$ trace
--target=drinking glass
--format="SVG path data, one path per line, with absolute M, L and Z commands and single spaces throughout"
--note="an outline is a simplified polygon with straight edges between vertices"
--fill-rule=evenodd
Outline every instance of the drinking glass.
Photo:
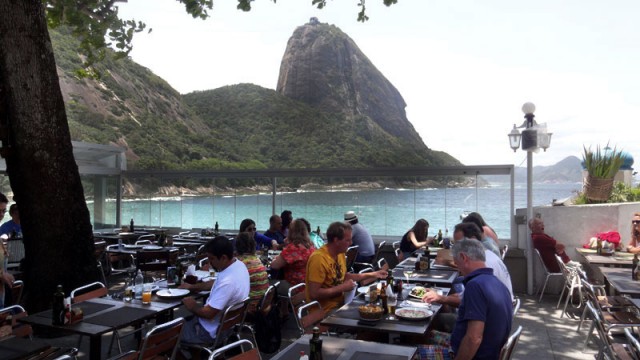
M 409 280 L 413 273 L 413 269 L 406 269 L 408 270 L 404 270 L 404 275 L 405 275 L 407 280 L 407 284 L 409 284 Z
M 123 297 L 125 302 L 131 302 L 133 297 L 133 289 L 131 286 L 127 286 L 124 291 L 124 295 Z
M 389 315 L 386 320 L 396 320 L 395 313 L 397 302 L 397 295 L 395 294 L 389 294 L 387 298 L 387 306 Z
M 152 289 L 152 285 L 150 284 L 144 284 L 143 288 L 142 299 L 142 304 L 144 304 L 146 305 L 151 303 Z

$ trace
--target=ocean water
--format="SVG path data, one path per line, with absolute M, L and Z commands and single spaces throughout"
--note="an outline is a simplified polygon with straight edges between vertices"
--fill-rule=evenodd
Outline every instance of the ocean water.
M 478 211 L 502 238 L 510 236 L 510 198 L 509 185 L 495 184 L 488 187 L 472 188 L 391 189 L 358 191 L 319 191 L 279 193 L 275 202 L 277 214 L 286 209 L 292 211 L 294 218 L 303 217 L 310 222 L 314 231 L 318 225 L 324 233 L 330 222 L 342 220 L 345 212 L 351 210 L 356 212 L 361 223 L 367 227 L 373 235 L 401 236 L 420 218 L 426 218 L 430 224 L 430 234 L 434 235 L 440 229 L 444 232 L 460 222 L 460 215 L 466 211 Z M 122 205 L 122 221 L 127 224 L 132 217 L 138 226 L 177 227 L 185 229 L 213 227 L 216 221 L 221 229 L 238 229 L 241 221 L 247 217 L 256 221 L 259 232 L 268 229 L 268 220 L 272 212 L 272 198 L 270 194 L 262 194 L 164 198 L 125 200 Z M 550 204 L 554 199 L 563 199 L 572 195 L 583 186 L 579 183 L 567 184 L 534 184 L 533 197 L 534 206 Z M 526 184 L 515 184 L 515 208 L 526 208 Z M 107 223 L 115 224 L 115 204 L 107 203 Z

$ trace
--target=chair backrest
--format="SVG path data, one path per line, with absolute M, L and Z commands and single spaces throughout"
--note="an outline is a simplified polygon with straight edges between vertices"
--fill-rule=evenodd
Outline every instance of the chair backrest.
M 18 337 L 29 337 L 31 338 L 33 331 L 30 325 L 19 322 L 18 319 L 28 316 L 28 314 L 22 306 L 18 305 L 13 305 L 5 308 L 0 309 L 0 325 L 6 322 L 10 322 L 11 327 L 12 331 L 11 335 Z
M 268 287 L 260 301 L 258 305 L 257 312 L 258 313 L 262 314 L 262 316 L 267 316 L 271 309 L 274 303 L 274 299 L 276 298 L 277 294 L 277 289 L 280 283 L 276 282 Z
M 389 268 L 389 266 L 385 258 L 380 258 L 377 263 L 377 268 L 378 270 L 382 270 L 387 271 Z
M 77 303 L 91 299 L 106 296 L 108 293 L 108 291 L 104 284 L 100 282 L 96 282 L 79 287 L 73 290 L 70 295 L 71 299 L 71 303 Z
M 370 277 L 362 280 L 360 280 L 359 285 L 362 286 L 367 286 L 377 281 L 378 280 L 374 277 Z M 371 267 L 367 267 L 357 272 L 360 274 L 369 273 L 367 272 L 372 272 L 375 270 Z
M 20 262 L 20 260 L 24 258 L 25 254 L 24 244 L 22 238 L 12 238 L 7 241 L 7 250 L 9 254 L 8 259 L 8 263 L 13 263 Z
M 135 241 L 135 245 L 150 245 L 152 244 L 151 240 L 145 239 L 141 239 L 143 240 L 137 240 Z
M 214 348 L 223 340 L 223 333 L 228 330 L 234 328 L 239 328 L 243 325 L 248 307 L 250 302 L 250 298 L 248 297 L 243 300 L 239 302 L 230 305 L 226 307 L 223 311 L 219 326 L 215 337 L 215 341 Z
M 504 261 L 505 258 L 509 248 L 508 244 L 505 244 L 501 250 L 500 251 L 502 260 Z
M 640 342 L 633 333 L 632 329 L 628 327 L 624 328 L 625 335 L 627 339 L 629 350 L 633 355 L 635 359 L 639 359 L 640 357 Z
M 394 252 L 398 263 L 399 263 L 404 260 L 404 255 L 400 248 L 394 248 Z
M 298 309 L 297 316 L 300 326 L 301 334 L 310 333 L 313 327 L 321 321 L 324 317 L 324 313 L 320 304 L 318 301 L 313 301 L 309 303 L 302 306 Z
M 156 239 L 156 235 L 152 234 L 147 234 L 139 236 L 136 242 L 137 244 L 137 241 L 147 240 L 151 242 L 154 242 Z
M 401 241 L 396 241 L 392 243 L 393 250 L 394 249 L 399 249 L 400 247 Z
M 15 280 L 12 285 L 11 290 L 12 299 L 14 304 L 20 304 L 24 288 L 24 284 L 22 280 Z
M 502 360 L 507 360 L 511 358 L 514 349 L 518 341 L 520 335 L 522 331 L 522 326 L 518 326 L 518 327 L 509 337 L 506 342 L 501 349 L 499 359 Z
M 381 241 L 378 245 L 376 249 L 375 256 L 374 255 L 373 261 L 377 261 L 380 255 L 381 251 L 381 249 L 385 246 L 386 242 L 387 241 Z
M 569 269 L 565 264 L 561 258 L 556 253 L 554 256 L 563 276 L 565 279 L 565 286 L 570 287 L 568 288 L 578 286 L 582 283 L 577 269 Z
M 169 250 L 160 250 L 146 251 L 142 250 L 136 252 L 136 260 L 135 260 L 137 269 L 144 272 L 149 271 L 166 271 L 170 263 L 170 258 L 171 256 Z
M 559 273 L 554 273 L 550 271 L 549 270 L 546 266 L 546 265 L 539 251 L 539 250 L 534 248 L 534 252 L 536 253 L 539 260 L 542 266 L 542 267 L 547 275 L 550 274 L 561 274 Z
M 520 298 L 516 297 L 515 298 L 513 301 L 513 313 L 512 311 L 513 317 L 517 317 L 516 316 L 519 310 L 521 305 L 521 301 Z
M 206 265 L 209 265 L 209 261 L 208 257 L 201 258 L 203 259 L 198 260 L 198 268 L 201 269 Z
M 180 317 L 168 322 L 153 327 L 146 335 L 139 351 L 139 360 L 144 360 L 156 358 L 159 355 L 163 355 L 169 359 L 174 359 L 177 351 L 182 330 L 185 322 L 184 318 Z
M 595 307 L 592 303 L 588 302 L 587 301 L 586 305 L 589 311 L 592 315 L 593 326 L 596 328 L 600 342 L 600 350 L 606 353 L 610 359 L 615 359 L 617 358 L 614 354 L 612 347 L 611 339 L 609 337 L 608 332 L 604 327 L 602 318 L 600 310 Z
M 252 342 L 245 339 L 240 340 L 217 349 L 209 356 L 209 360 L 225 359 L 228 360 L 261 360 L 261 355 L 257 348 L 255 348 Z M 239 354 L 231 357 L 224 356 L 226 352 L 231 350 L 238 350 L 241 352 Z M 250 350 L 244 350 L 248 348 Z
M 357 257 L 359 246 L 355 245 L 348 248 L 345 254 L 346 258 L 346 263 L 347 271 L 352 271 L 353 265 L 354 264 Z
M 298 309 L 306 303 L 306 283 L 301 283 L 296 285 L 289 288 L 288 292 L 288 296 L 289 305 L 294 315 L 298 328 L 302 331 L 302 328 L 297 317 Z

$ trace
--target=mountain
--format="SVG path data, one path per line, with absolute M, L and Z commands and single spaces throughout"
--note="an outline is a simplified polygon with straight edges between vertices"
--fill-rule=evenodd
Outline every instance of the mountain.
M 249 84 L 239 84 L 181 95 L 166 82 L 148 69 L 127 58 L 115 60 L 110 52 L 96 68 L 101 78 L 92 79 L 75 76 L 81 66 L 81 59 L 76 50 L 79 44 L 68 29 L 50 30 L 62 90 L 65 101 L 72 139 L 103 144 L 115 144 L 126 148 L 129 169 L 255 169 L 268 168 L 426 166 L 460 165 L 456 159 L 445 153 L 428 149 L 406 118 L 404 101 L 398 92 L 371 64 L 350 39 L 337 28 L 323 25 L 327 30 L 314 35 L 315 43 L 331 49 L 331 40 L 344 45 L 344 51 L 332 55 L 331 59 L 321 57 L 328 74 L 348 62 L 351 70 L 323 79 L 328 89 L 344 89 L 345 83 L 353 84 L 353 88 L 346 92 L 341 90 L 317 92 L 318 101 L 306 95 L 302 97 L 288 86 L 276 91 Z M 284 78 L 293 78 L 290 68 L 298 68 L 294 49 L 283 55 Z M 313 82 L 306 87 L 314 87 L 322 85 L 317 79 L 307 79 Z M 344 96 L 352 98 L 349 102 L 336 102 Z M 305 87 L 300 78 L 296 86 Z M 308 45 L 300 42 L 298 49 Z
M 577 183 L 582 182 L 582 169 L 581 160 L 575 156 L 570 156 L 553 165 L 549 166 L 533 166 L 533 183 Z M 526 183 L 527 171 L 526 167 L 515 167 L 515 182 L 520 183 Z M 486 181 L 496 183 L 507 182 L 509 181 L 502 176 L 482 176 Z
M 276 91 L 288 97 L 302 101 L 325 111 L 343 113 L 347 119 L 361 118 L 367 128 L 377 131 L 382 131 L 404 140 L 421 150 L 426 150 L 426 146 L 405 115 L 406 103 L 399 92 L 370 61 L 351 38 L 336 26 L 320 23 L 313 17 L 310 22 L 297 28 L 289 40 L 282 60 Z

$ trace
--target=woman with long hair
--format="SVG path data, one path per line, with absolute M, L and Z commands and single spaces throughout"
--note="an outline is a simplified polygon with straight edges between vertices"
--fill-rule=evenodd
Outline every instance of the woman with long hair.
M 265 267 L 256 255 L 256 242 L 251 236 L 251 232 L 241 232 L 236 239 L 236 250 L 237 254 L 236 258 L 244 263 L 248 270 L 250 279 L 250 291 L 249 295 L 250 299 L 250 303 L 248 311 L 251 313 L 255 312 L 256 307 L 269 286 L 268 275 Z
M 258 246 L 262 247 L 266 246 L 268 248 L 277 248 L 278 245 L 276 240 L 271 239 L 257 232 L 256 223 L 251 219 L 248 218 L 241 221 L 239 233 L 243 233 L 245 232 L 249 233 L 254 240 L 256 244 L 256 248 Z
M 411 254 L 421 247 L 426 246 L 433 241 L 427 237 L 429 225 L 428 221 L 424 219 L 419 219 L 412 228 L 407 231 L 402 238 L 400 245 L 400 249 L 403 253 L 405 259 L 411 256 Z
M 315 249 L 311 241 L 307 227 L 303 219 L 296 219 L 289 226 L 288 242 L 281 253 L 271 262 L 271 269 L 284 269 L 284 279 L 279 288 L 280 293 L 288 291 L 289 287 L 305 282 L 306 271 L 306 267 L 308 259 Z

